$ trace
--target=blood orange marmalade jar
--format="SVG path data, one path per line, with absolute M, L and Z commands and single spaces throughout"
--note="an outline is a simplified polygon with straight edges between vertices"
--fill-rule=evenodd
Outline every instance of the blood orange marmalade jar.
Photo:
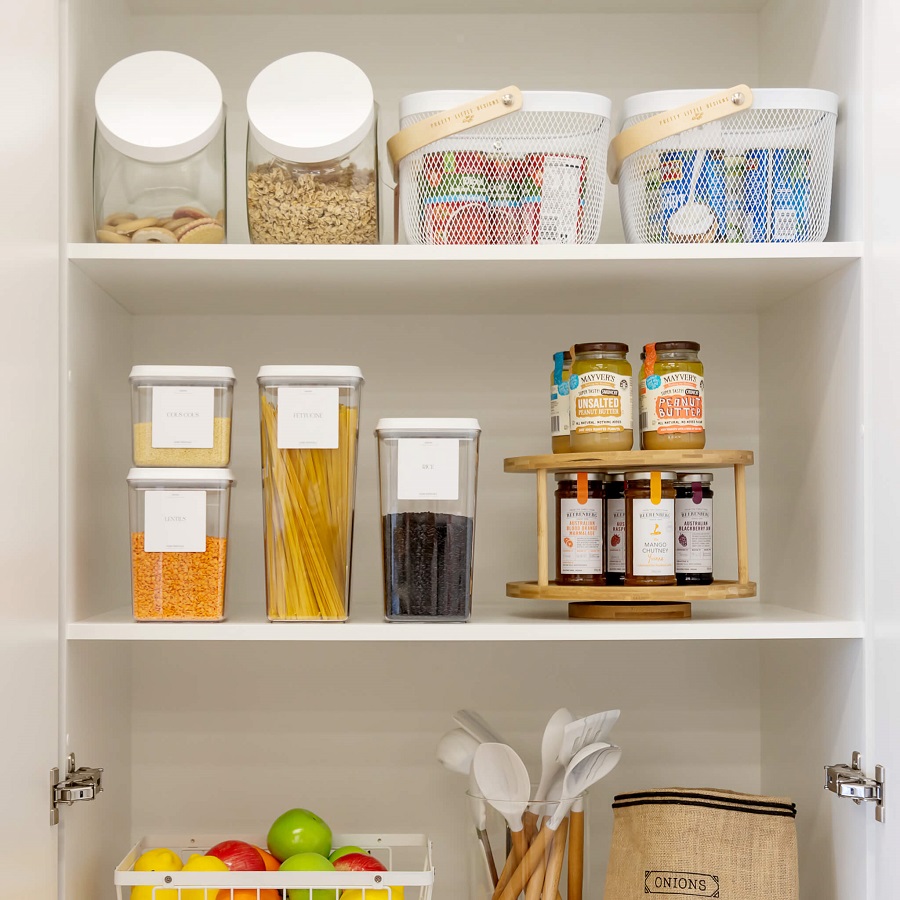
M 701 449 L 705 448 L 704 367 L 698 356 L 700 344 L 689 341 L 672 341 L 647 344 L 641 355 L 642 363 L 639 384 L 641 445 L 644 450 L 689 449 Z

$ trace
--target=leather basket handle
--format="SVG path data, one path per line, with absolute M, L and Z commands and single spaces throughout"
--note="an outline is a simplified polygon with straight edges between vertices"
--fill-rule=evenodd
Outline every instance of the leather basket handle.
M 627 158 L 656 142 L 751 108 L 754 100 L 751 88 L 744 83 L 724 91 L 713 94 L 696 101 L 651 117 L 623 130 L 610 142 L 607 167 L 610 180 L 614 185 L 618 183 L 622 165 Z

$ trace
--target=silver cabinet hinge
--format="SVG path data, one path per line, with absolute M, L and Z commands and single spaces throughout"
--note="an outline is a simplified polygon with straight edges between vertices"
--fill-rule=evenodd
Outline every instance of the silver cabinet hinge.
M 59 822 L 59 804 L 65 804 L 70 806 L 77 801 L 93 800 L 97 795 L 103 791 L 102 780 L 103 768 L 76 767 L 74 754 L 69 754 L 67 761 L 67 769 L 65 779 L 59 780 L 59 768 L 50 769 L 50 783 L 51 803 L 50 824 L 56 826 Z
M 851 765 L 840 764 L 825 767 L 826 779 L 824 787 L 839 796 L 851 799 L 857 804 L 864 802 L 872 802 L 876 804 L 875 810 L 876 820 L 881 823 L 885 823 L 885 790 L 886 772 L 884 767 L 879 765 L 875 766 L 875 777 L 871 779 L 866 777 L 862 770 L 862 758 L 859 752 L 853 751 Z

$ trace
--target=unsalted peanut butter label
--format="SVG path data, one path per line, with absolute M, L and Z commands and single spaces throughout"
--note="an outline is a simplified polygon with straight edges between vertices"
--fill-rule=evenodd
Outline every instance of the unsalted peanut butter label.
M 577 383 L 570 392 L 570 434 L 581 434 L 617 432 L 631 429 L 632 402 L 631 397 L 631 377 L 608 371 L 592 371 L 576 375 Z

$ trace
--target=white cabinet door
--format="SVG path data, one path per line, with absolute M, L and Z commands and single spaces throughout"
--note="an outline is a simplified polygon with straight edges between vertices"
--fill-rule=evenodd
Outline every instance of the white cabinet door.
M 878 824 L 869 812 L 869 900 L 896 900 L 900 887 L 900 807 L 895 785 L 900 774 L 900 607 L 898 533 L 898 505 L 900 501 L 900 391 L 892 370 L 900 348 L 900 179 L 897 175 L 900 152 L 900 67 L 897 62 L 897 47 L 900 40 L 900 8 L 895 0 L 877 0 L 870 4 L 868 63 L 869 145 L 866 192 L 868 199 L 867 244 L 868 261 L 865 271 L 865 383 L 867 466 L 867 570 L 868 574 L 867 699 L 869 754 L 863 765 L 871 777 L 876 763 L 887 767 L 886 823 Z
M 11 899 L 50 900 L 57 891 L 56 831 L 49 822 L 49 770 L 58 761 L 58 524 L 59 417 L 58 290 L 59 252 L 58 0 L 30 0 L 24 4 L 5 1 L 0 39 L 0 106 L 3 116 L 0 182 L 0 491 L 0 766 L 3 776 L 3 795 L 0 821 L 0 894 Z

